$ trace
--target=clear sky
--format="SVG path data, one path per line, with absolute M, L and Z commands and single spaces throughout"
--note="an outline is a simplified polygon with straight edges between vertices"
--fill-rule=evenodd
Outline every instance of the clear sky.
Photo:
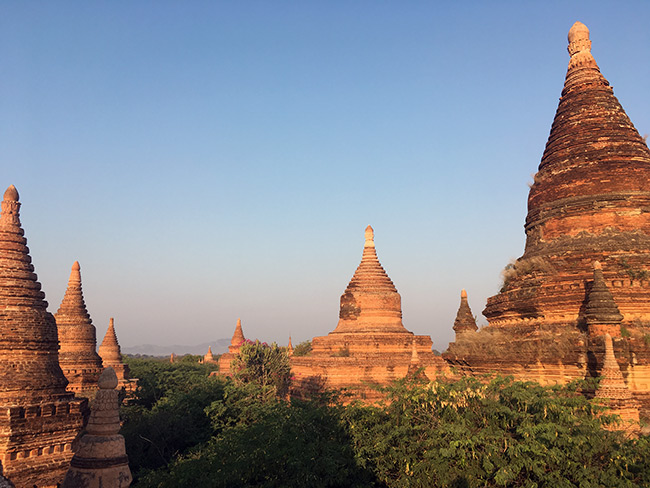
M 1 2 L 0 12 L 0 186 L 15 184 L 22 198 L 22 219 L 33 261 L 53 313 L 59 308 L 73 261 L 80 261 L 86 302 L 101 339 L 112 315 L 121 344 L 192 344 L 230 337 L 239 316 L 247 337 L 285 343 L 291 333 L 294 344 L 335 329 L 340 297 L 361 259 L 365 225 L 373 225 L 379 259 L 401 293 L 405 326 L 414 333 L 431 335 L 436 349 L 446 349 L 462 289 L 467 288 L 471 307 L 481 323 L 486 298 L 498 292 L 502 267 L 523 253 L 527 187 L 539 163 L 561 91 L 568 62 L 566 35 L 576 19 L 590 27 L 595 59 L 640 133 L 650 133 L 650 1 L 525 1 L 484 2 L 292 1 L 193 1 Z

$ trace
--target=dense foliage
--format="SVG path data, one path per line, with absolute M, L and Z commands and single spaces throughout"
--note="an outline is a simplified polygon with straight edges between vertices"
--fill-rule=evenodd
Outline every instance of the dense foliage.
M 295 347 L 293 351 L 293 355 L 297 357 L 306 356 L 310 354 L 312 349 L 312 346 L 311 341 L 307 340 L 300 343 Z
M 646 436 L 633 441 L 601 427 L 608 417 L 595 415 L 595 407 L 572 387 L 547 388 L 500 378 L 485 383 L 470 379 L 424 383 L 417 380 L 403 380 L 386 389 L 386 405 L 370 406 L 356 404 L 344 406 L 332 395 L 306 401 L 284 400 L 273 382 L 247 381 L 208 377 L 208 370 L 199 364 L 173 364 L 142 361 L 130 364 L 133 372 L 145 380 L 134 403 L 123 408 L 124 432 L 136 488 L 193 487 L 464 487 L 619 487 L 650 486 L 650 441 Z
M 243 383 L 255 382 L 263 388 L 273 387 L 279 396 L 285 396 L 289 390 L 291 374 L 291 367 L 290 360 L 285 348 L 281 348 L 275 343 L 270 345 L 264 342 L 246 340 L 241 346 L 239 351 L 231 363 L 231 370 L 236 381 Z

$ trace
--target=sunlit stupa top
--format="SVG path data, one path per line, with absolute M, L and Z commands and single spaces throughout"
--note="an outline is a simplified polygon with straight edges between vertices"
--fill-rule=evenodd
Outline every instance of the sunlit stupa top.
M 2 387 L 0 393 L 0 403 L 22 403 L 24 398 L 36 401 L 51 399 L 56 395 L 64 395 L 67 382 L 58 363 L 58 338 L 54 317 L 46 310 L 47 304 L 34 270 L 19 216 L 20 205 L 18 192 L 12 184 L 4 193 L 0 213 L 0 383 Z
M 397 290 L 378 260 L 374 240 L 374 232 L 372 227 L 368 226 L 365 231 L 365 240 L 362 259 L 341 299 L 339 322 L 333 333 L 368 332 L 407 332 L 402 323 L 401 298 Z

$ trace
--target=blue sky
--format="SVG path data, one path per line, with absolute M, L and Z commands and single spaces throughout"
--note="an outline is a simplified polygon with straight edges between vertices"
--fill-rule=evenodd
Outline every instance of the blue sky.
M 0 6 L 0 140 L 3 188 L 14 183 L 21 194 L 23 223 L 36 270 L 53 313 L 62 299 L 72 262 L 80 260 L 87 305 L 101 339 L 112 315 L 121 344 L 193 344 L 231 336 L 238 316 L 248 337 L 284 343 L 291 333 L 294 343 L 330 332 L 337 324 L 339 300 L 361 257 L 365 225 L 374 226 L 379 258 L 402 295 L 405 327 L 418 334 L 431 335 L 436 349 L 446 349 L 462 288 L 467 288 L 471 306 L 481 324 L 486 298 L 498 291 L 502 267 L 523 252 L 527 186 L 538 166 L 561 91 L 568 60 L 566 34 L 576 19 L 590 27 L 594 56 L 640 134 L 650 133 L 650 2 L 250 2 L 4 2 Z

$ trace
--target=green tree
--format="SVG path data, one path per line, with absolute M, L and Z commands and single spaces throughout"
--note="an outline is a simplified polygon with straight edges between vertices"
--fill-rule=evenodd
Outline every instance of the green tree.
M 285 401 L 274 398 L 251 409 L 251 404 L 245 410 L 248 417 L 224 429 L 222 433 L 185 456 L 180 457 L 167 468 L 150 473 L 138 484 L 138 488 L 169 488 L 183 486 L 198 488 L 280 487 L 307 488 L 350 487 L 368 488 L 381 485 L 375 483 L 374 476 L 356 462 L 342 415 L 343 407 L 323 405 L 315 402 Z M 248 384 L 246 388 L 262 388 L 255 384 Z
M 477 487 L 481 486 L 624 487 L 637 486 L 638 475 L 629 468 L 630 462 L 645 462 L 624 454 L 625 462 L 612 463 L 625 444 L 620 434 L 602 429 L 601 423 L 610 419 L 596 416 L 592 404 L 576 391 L 577 386 L 545 388 L 533 383 L 522 383 L 500 378 L 485 384 L 469 377 L 455 382 L 442 380 L 428 384 L 413 380 L 405 380 L 387 389 L 388 404 L 383 407 L 354 406 L 348 410 L 350 427 L 359 463 L 374 471 L 379 479 L 391 487 Z
M 239 352 L 232 361 L 231 368 L 235 381 L 242 383 L 254 382 L 263 387 L 273 386 L 279 396 L 283 397 L 288 394 L 291 378 L 291 366 L 289 357 L 286 351 L 275 343 L 269 345 L 265 342 L 255 341 L 245 341 L 242 345 Z

